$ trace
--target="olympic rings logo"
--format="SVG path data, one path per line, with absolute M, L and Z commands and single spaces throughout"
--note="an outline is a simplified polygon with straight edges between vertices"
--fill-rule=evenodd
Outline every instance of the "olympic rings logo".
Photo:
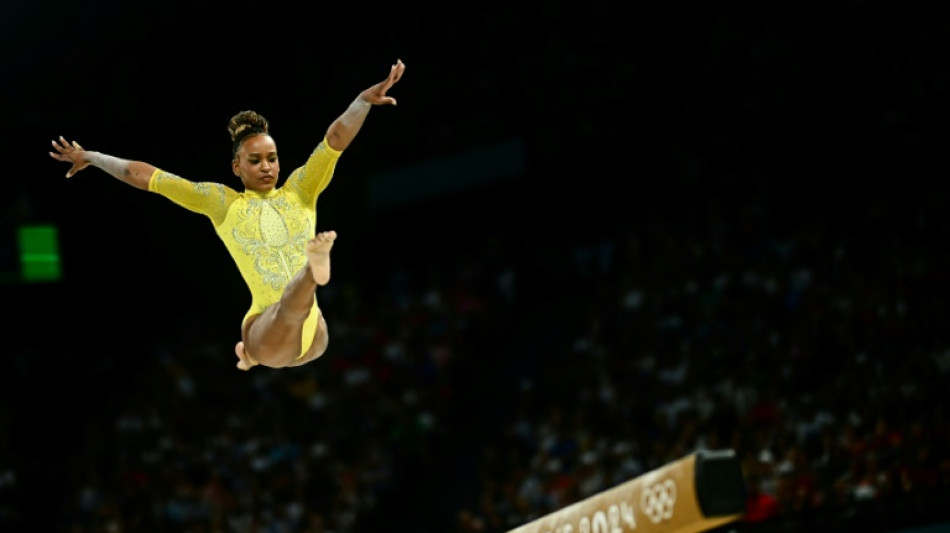
M 641 494 L 641 510 L 649 519 L 654 524 L 658 523 L 662 520 L 668 520 L 673 516 L 677 494 L 676 485 L 672 480 L 668 479 L 665 481 L 645 488 Z

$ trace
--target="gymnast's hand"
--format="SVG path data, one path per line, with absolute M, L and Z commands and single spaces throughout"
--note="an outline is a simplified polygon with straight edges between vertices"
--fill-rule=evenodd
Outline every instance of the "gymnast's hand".
M 405 65 L 400 58 L 396 63 L 391 66 L 391 70 L 387 78 L 365 90 L 360 94 L 360 98 L 371 105 L 396 105 L 396 99 L 386 95 L 387 91 L 397 82 L 400 80 L 405 69 Z
M 84 169 L 90 164 L 86 157 L 85 151 L 75 140 L 71 143 L 67 142 L 61 135 L 58 142 L 55 140 L 51 142 L 57 153 L 49 152 L 51 157 L 59 161 L 72 162 L 72 166 L 66 174 L 67 179 L 79 171 Z

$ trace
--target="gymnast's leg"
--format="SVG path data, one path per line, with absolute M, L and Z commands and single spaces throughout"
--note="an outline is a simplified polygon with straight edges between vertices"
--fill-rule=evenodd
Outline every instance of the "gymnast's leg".
M 307 245 L 306 250 L 308 260 L 306 265 L 291 279 L 278 302 L 268 307 L 261 314 L 248 318 L 242 329 L 242 339 L 235 347 L 235 352 L 239 360 L 237 365 L 239 369 L 246 370 L 258 364 L 274 368 L 297 366 L 322 355 L 327 343 L 326 337 L 327 331 L 325 322 L 321 316 L 313 346 L 300 361 L 296 360 L 301 354 L 301 336 L 304 324 L 313 306 L 316 288 L 327 283 L 330 278 L 330 252 L 336 237 L 335 231 L 318 233 Z

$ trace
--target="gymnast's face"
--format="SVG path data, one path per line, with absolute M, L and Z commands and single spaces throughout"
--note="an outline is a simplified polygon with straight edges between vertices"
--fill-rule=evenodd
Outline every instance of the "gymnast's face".
M 244 139 L 232 163 L 233 173 L 241 179 L 246 189 L 262 192 L 268 192 L 276 186 L 279 174 L 279 162 L 277 154 L 276 144 L 271 136 L 263 134 Z

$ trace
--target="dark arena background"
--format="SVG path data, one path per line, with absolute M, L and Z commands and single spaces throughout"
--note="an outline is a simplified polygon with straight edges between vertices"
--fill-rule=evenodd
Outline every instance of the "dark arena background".
M 925 533 L 950 530 L 950 311 L 948 146 L 950 25 L 935 5 L 844 1 L 723 6 L 717 3 L 508 2 L 449 5 L 339 3 L 49 1 L 0 3 L 2 175 L 0 261 L 4 313 L 0 354 L 0 532 L 505 533 L 634 480 L 652 480 L 640 496 L 538 533 L 718 530 L 740 532 L 840 531 Z M 318 204 L 317 228 L 337 230 L 331 282 L 317 293 L 330 328 L 329 350 L 320 360 L 294 369 L 237 371 L 233 349 L 250 295 L 207 219 L 91 168 L 65 180 L 67 165 L 46 155 L 59 134 L 92 150 L 148 162 L 190 179 L 241 186 L 230 170 L 229 117 L 250 108 L 269 118 L 286 176 L 306 159 L 329 125 L 363 89 L 383 79 L 397 58 L 407 63 L 404 77 L 390 92 L 399 105 L 374 108 Z M 693 492 L 658 474 L 708 453 L 725 453 L 739 468 L 741 485 L 706 467 L 703 498 L 739 494 L 728 521 L 676 524 Z

